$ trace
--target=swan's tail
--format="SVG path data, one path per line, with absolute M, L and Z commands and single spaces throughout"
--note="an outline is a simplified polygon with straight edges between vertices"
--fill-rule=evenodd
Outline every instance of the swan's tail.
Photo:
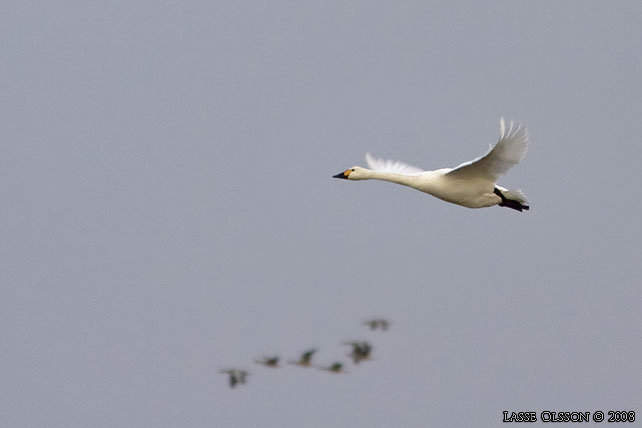
M 504 206 L 520 211 L 529 210 L 528 202 L 524 193 L 520 190 L 508 190 L 498 186 L 494 188 L 494 193 L 500 197 L 502 201 L 497 205 Z

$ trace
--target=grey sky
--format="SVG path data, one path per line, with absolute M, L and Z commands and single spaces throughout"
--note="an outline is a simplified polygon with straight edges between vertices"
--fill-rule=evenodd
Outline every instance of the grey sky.
M 642 133 L 642 4 L 636 2 L 144 2 L 13 2 L 0 12 L 1 64 L 0 191 L 0 326 L 0 425 L 4 427 L 426 427 L 499 426 L 502 410 L 635 410 L 642 419 L 642 259 L 640 140 Z M 330 176 L 362 161 L 366 152 L 427 168 L 451 167 L 480 155 L 497 139 L 500 115 L 521 120 L 530 129 L 531 145 L 526 159 L 499 182 L 525 190 L 532 211 L 523 213 L 497 207 L 472 211 L 390 183 L 333 181 Z M 293 367 L 273 371 L 251 363 L 254 358 L 275 352 L 292 359 L 309 346 L 320 347 L 319 364 L 345 358 L 344 339 L 371 339 L 376 360 L 353 368 L 344 377 Z M 230 390 L 218 369 L 237 366 L 253 372 L 246 386 Z M 359 324 L 371 315 L 384 315 L 394 323 L 389 332 L 374 334 Z

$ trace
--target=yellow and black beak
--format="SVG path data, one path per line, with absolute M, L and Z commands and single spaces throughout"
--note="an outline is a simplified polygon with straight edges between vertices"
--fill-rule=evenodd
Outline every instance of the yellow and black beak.
M 349 179 L 348 178 L 348 177 L 352 171 L 353 170 L 349 169 L 345 171 L 333 176 L 333 178 Z

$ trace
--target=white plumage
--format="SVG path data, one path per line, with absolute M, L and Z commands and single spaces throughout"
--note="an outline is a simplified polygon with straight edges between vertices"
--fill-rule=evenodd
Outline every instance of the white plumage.
M 508 130 L 506 130 L 504 118 L 500 118 L 500 137 L 496 145 L 490 148 L 488 152 L 483 156 L 471 161 L 463 163 L 458 166 L 448 173 L 451 175 L 455 175 L 466 178 L 486 178 L 495 181 L 502 175 L 503 175 L 513 166 L 519 163 L 525 156 L 527 151 L 529 138 L 526 128 L 519 125 L 519 123 L 515 124 L 511 121 Z
M 498 141 L 485 155 L 471 161 L 463 163 L 454 168 L 444 168 L 432 171 L 427 171 L 401 162 L 374 158 L 368 153 L 365 158 L 369 169 L 355 166 L 333 177 L 351 180 L 378 179 L 408 186 L 449 202 L 471 208 L 478 208 L 496 205 L 505 206 L 520 211 L 529 209 L 525 195 L 521 190 L 509 190 L 496 184 L 497 179 L 525 157 L 528 146 L 529 138 L 526 128 L 511 121 L 507 129 L 504 119 L 500 118 L 500 136 Z

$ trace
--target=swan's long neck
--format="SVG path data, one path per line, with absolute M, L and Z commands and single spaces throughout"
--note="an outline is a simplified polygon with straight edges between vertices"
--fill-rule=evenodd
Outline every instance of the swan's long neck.
M 388 172 L 384 172 L 371 170 L 367 170 L 367 174 L 363 179 L 374 179 L 381 180 L 403 185 L 412 187 L 416 187 L 417 181 L 417 176 L 413 176 L 407 175 Z

